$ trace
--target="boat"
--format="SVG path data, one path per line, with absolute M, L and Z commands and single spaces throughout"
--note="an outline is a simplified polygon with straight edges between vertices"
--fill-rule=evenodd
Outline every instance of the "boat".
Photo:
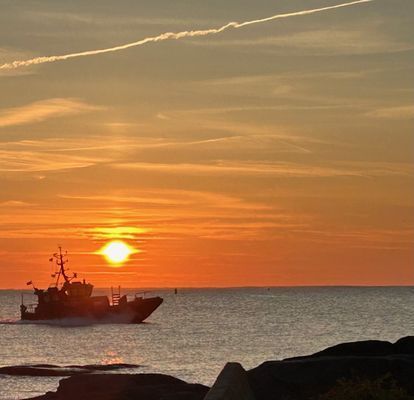
M 59 251 L 52 256 L 49 261 L 56 263 L 57 271 L 52 276 L 57 281 L 46 289 L 37 289 L 31 281 L 26 283 L 32 286 L 38 301 L 34 304 L 25 304 L 23 294 L 20 308 L 22 321 L 39 321 L 58 320 L 70 318 L 85 318 L 93 320 L 114 323 L 140 323 L 147 319 L 163 302 L 162 297 L 147 297 L 146 292 L 134 294 L 133 300 L 129 299 L 127 294 L 121 295 L 121 288 L 111 289 L 111 299 L 107 296 L 93 296 L 93 285 L 84 281 L 78 281 L 76 272 L 69 276 L 65 266 L 68 261 L 67 252 L 63 253 L 60 246 Z

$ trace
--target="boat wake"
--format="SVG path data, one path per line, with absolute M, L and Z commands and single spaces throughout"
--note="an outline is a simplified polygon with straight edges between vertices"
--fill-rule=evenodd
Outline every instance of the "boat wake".
M 23 321 L 21 321 L 17 319 L 0 319 L 0 325 L 13 325 L 21 323 Z

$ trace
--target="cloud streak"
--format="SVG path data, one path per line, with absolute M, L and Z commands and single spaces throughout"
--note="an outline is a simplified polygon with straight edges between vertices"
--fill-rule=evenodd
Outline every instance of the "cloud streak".
M 414 172 L 412 165 L 401 163 L 393 163 L 369 162 L 359 163 L 347 162 L 321 165 L 301 164 L 289 162 L 251 162 L 218 161 L 207 164 L 185 163 L 168 164 L 166 163 L 155 163 L 135 162 L 112 164 L 113 168 L 128 170 L 136 170 L 167 173 L 171 174 L 175 173 L 195 175 L 205 174 L 206 175 L 222 174 L 252 176 L 270 176 L 284 178 L 318 178 L 351 177 L 365 178 L 395 176 L 403 176 L 407 177 L 412 176 Z
M 286 35 L 270 36 L 259 37 L 250 39 L 212 40 L 207 42 L 191 41 L 191 45 L 204 46 L 239 47 L 258 48 L 267 53 L 288 55 L 305 54 L 310 54 L 314 56 L 337 55 L 355 55 L 391 53 L 410 51 L 414 48 L 413 44 L 409 42 L 389 38 L 380 32 L 374 31 L 373 33 L 367 26 L 359 30 L 349 29 L 340 29 L 336 28 L 313 30 L 307 30 Z
M 11 108 L 6 110 L 0 111 L 0 128 L 34 123 L 43 121 L 52 118 L 76 114 L 89 111 L 98 110 L 101 108 L 86 103 L 76 99 L 68 98 L 52 98 L 31 103 L 24 106 Z
M 365 114 L 370 117 L 397 120 L 414 119 L 414 105 L 407 105 L 405 106 L 401 106 L 381 108 L 372 111 Z
M 242 22 L 230 22 L 218 28 L 213 28 L 202 30 L 196 30 L 176 32 L 168 32 L 155 36 L 142 39 L 134 42 L 107 48 L 86 51 L 61 55 L 47 56 L 43 56 L 25 60 L 19 60 L 0 65 L 0 70 L 10 70 L 22 67 L 28 67 L 34 65 L 62 61 L 74 58 L 97 55 L 107 53 L 120 51 L 144 45 L 148 43 L 153 43 L 168 40 L 177 40 L 190 37 L 196 37 L 219 34 L 229 29 L 237 29 L 256 24 L 264 23 L 278 19 L 308 15 L 316 13 L 355 5 L 370 2 L 375 0 L 357 0 L 355 1 L 324 7 L 274 15 L 269 17 Z

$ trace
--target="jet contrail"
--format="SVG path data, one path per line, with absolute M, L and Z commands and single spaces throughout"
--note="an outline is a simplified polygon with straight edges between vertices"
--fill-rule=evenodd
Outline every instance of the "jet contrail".
M 236 29 L 250 25 L 262 23 L 278 19 L 312 14 L 324 11 L 370 2 L 375 0 L 357 0 L 355 1 L 325 7 L 275 15 L 265 18 L 242 22 L 230 22 L 218 28 L 212 28 L 204 30 L 196 30 L 177 32 L 168 32 L 152 37 L 145 38 L 137 41 L 113 47 L 102 49 L 91 50 L 80 52 L 61 55 L 47 56 L 43 56 L 25 60 L 19 60 L 0 65 L 0 70 L 16 69 L 21 67 L 66 60 L 73 58 L 96 55 L 106 53 L 119 51 L 134 47 L 140 46 L 152 42 L 156 42 L 168 40 L 176 40 L 184 38 L 210 35 L 220 33 L 231 28 Z

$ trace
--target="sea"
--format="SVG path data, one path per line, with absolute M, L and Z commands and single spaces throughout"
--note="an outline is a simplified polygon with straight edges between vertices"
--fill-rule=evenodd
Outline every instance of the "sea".
M 294 287 L 288 288 L 273 287 L 269 288 L 180 289 L 176 295 L 173 289 L 154 290 L 152 294 L 163 296 L 164 302 L 145 323 L 136 325 L 120 324 L 95 324 L 90 321 L 65 320 L 44 324 L 19 322 L 20 291 L 0 290 L 0 366 L 36 364 L 73 365 L 125 363 L 139 365 L 137 369 L 122 371 L 127 373 L 152 372 L 170 374 L 187 381 L 211 385 L 227 361 L 238 361 L 247 369 L 255 367 L 266 361 L 313 353 L 340 342 L 370 339 L 395 341 L 401 337 L 414 334 L 414 289 L 410 287 Z M 56 389 L 61 378 L 9 376 L 0 374 L 0 400 L 31 398 Z M 97 292 L 109 294 L 108 290 L 101 289 Z M 140 290 L 128 289 L 130 293 Z

